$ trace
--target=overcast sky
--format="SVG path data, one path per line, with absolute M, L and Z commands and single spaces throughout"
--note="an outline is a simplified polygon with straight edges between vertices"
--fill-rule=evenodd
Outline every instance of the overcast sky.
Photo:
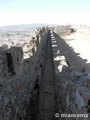
M 0 0 L 0 26 L 7 25 L 23 24 L 40 23 L 60 24 L 69 24 L 67 23 L 74 24 L 90 24 L 90 0 Z

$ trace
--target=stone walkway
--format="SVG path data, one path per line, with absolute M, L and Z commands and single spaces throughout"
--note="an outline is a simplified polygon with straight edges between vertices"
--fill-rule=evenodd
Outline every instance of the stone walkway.
M 51 42 L 51 38 L 49 33 L 47 44 L 46 53 L 45 66 L 44 71 L 43 78 L 40 90 L 39 105 L 39 112 L 37 118 L 39 120 L 54 120 L 55 112 L 55 108 L 54 93 L 54 71 L 53 66 L 52 55 Z

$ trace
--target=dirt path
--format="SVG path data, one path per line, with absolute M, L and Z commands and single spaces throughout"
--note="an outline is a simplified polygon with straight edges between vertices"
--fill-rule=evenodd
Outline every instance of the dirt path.
M 47 45 L 46 51 L 45 66 L 43 77 L 43 78 L 40 90 L 39 106 L 38 120 L 54 120 L 55 112 L 55 108 L 54 93 L 54 83 L 53 85 L 54 79 L 54 72 L 53 65 L 52 56 L 51 43 L 51 39 L 49 34 Z

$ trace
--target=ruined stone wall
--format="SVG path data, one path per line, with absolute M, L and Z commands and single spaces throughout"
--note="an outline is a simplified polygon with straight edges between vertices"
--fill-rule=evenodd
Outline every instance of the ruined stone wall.
M 90 73 L 85 72 L 85 69 L 83 68 L 74 68 L 70 67 L 69 63 L 65 58 L 60 51 L 60 49 L 57 42 L 54 34 L 52 34 L 52 43 L 53 59 L 55 67 L 55 74 L 56 78 L 55 79 L 55 89 L 56 107 L 56 112 L 60 114 L 60 115 L 59 119 L 61 120 L 68 119 L 66 120 L 76 119 L 75 117 L 69 118 L 68 114 L 84 114 L 80 119 L 80 117 L 77 119 L 81 120 L 89 120 L 90 118 Z M 61 118 L 61 114 L 66 114 L 66 118 Z
M 75 31 L 69 26 L 59 26 L 55 28 L 54 31 L 56 33 L 60 36 L 67 36 L 71 34 L 71 33 Z M 72 32 L 72 30 L 73 30 L 73 31 Z
M 27 49 L 23 49 L 23 51 L 21 47 L 13 47 L 9 49 L 5 50 L 0 53 L 0 120 L 24 120 L 28 106 L 30 103 L 30 99 L 31 99 L 33 95 L 33 91 L 35 88 L 35 84 L 39 84 L 39 86 L 42 79 L 41 79 L 43 72 L 45 53 L 46 46 L 47 42 L 48 31 L 45 30 L 45 28 L 37 28 L 33 34 L 32 39 L 31 38 L 29 45 L 28 43 Z M 29 58 L 27 58 L 23 59 L 24 52 L 25 52 L 28 54 Z M 25 50 L 27 51 L 24 51 Z

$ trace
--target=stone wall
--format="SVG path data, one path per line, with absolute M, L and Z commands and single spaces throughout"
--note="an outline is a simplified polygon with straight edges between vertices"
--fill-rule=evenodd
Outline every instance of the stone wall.
M 71 34 L 73 32 L 75 32 L 75 30 L 69 26 L 59 26 L 55 28 L 54 27 L 54 32 L 58 34 L 60 36 L 67 36 Z
M 39 86 L 42 79 L 41 78 L 43 73 L 44 61 L 45 56 L 45 52 L 47 41 L 48 31 L 45 30 L 45 28 L 37 28 L 33 34 L 29 44 L 27 44 L 27 47 L 22 49 L 21 47 L 14 47 L 5 50 L 0 53 L 0 120 L 24 120 L 25 118 L 27 109 L 31 99 L 32 99 L 33 94 L 33 90 L 35 90 L 35 84 L 39 84 Z M 25 53 L 27 54 L 28 58 L 24 58 L 23 60 L 23 56 L 25 55 Z M 38 77 L 38 82 L 37 80 Z
M 58 48 L 58 43 L 57 45 L 56 39 L 54 33 L 53 33 L 51 37 L 52 37 L 52 45 L 53 59 L 55 67 L 55 74 L 56 78 L 55 79 L 55 89 L 56 107 L 56 113 L 59 113 L 60 115 L 59 119 L 62 120 L 68 120 L 75 119 L 75 120 L 77 119 L 75 117 L 69 118 L 71 116 L 68 114 L 85 114 L 80 118 L 81 117 L 77 118 L 79 120 L 89 120 L 90 116 L 90 73 L 85 72 L 85 69 L 83 68 L 72 68 L 69 63 L 65 58 L 60 51 L 60 48 Z M 61 114 L 66 114 L 66 118 L 61 118 Z

